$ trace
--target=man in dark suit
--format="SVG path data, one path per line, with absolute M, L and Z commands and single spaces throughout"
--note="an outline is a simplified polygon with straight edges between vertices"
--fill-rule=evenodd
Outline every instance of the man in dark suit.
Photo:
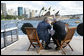
M 55 32 L 53 36 L 52 37 L 52 38 L 54 42 L 57 46 L 55 49 L 58 49 L 59 47 L 59 46 L 56 41 L 55 39 L 59 39 L 58 40 L 61 45 L 61 41 L 64 40 L 65 36 L 66 36 L 65 23 L 60 21 L 57 21 L 56 18 L 52 24 L 53 26 L 53 30 L 55 30 Z
M 51 27 L 49 23 L 49 21 L 50 21 L 48 17 L 45 17 L 43 21 L 38 24 L 37 28 L 37 32 L 40 40 L 46 41 L 45 42 L 45 47 L 43 48 L 47 49 L 51 49 L 52 48 L 47 45 L 51 42 L 50 41 L 51 36 L 50 33 L 47 31 L 51 29 Z

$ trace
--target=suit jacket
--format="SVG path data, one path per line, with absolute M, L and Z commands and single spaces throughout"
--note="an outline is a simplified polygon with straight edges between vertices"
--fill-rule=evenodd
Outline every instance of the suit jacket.
M 66 35 L 65 25 L 66 24 L 60 21 L 55 21 L 57 22 L 53 23 L 53 29 L 55 30 L 55 34 L 52 36 L 60 40 L 63 40 L 64 39 Z
M 45 42 L 50 38 L 50 34 L 49 34 L 48 30 L 52 28 L 51 27 L 50 24 L 49 24 L 44 21 L 43 21 L 39 23 L 37 27 L 37 30 L 38 36 L 40 40 L 44 40 Z

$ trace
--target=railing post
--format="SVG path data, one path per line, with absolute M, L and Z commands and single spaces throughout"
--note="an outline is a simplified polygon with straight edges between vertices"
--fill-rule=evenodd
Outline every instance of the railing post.
M 18 36 L 18 22 L 16 22 L 16 27 L 17 27 L 16 31 L 17 41 L 19 39 Z
M 12 29 L 11 32 L 11 42 L 13 42 L 12 33 Z
M 4 42 L 4 47 L 6 47 L 6 41 L 7 43 L 6 36 L 6 29 L 4 24 L 4 30 L 3 34 Z

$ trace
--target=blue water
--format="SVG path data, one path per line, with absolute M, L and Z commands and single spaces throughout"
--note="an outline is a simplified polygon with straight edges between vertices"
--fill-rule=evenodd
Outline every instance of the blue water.
M 21 30 L 21 25 L 22 27 L 23 23 L 31 23 L 36 29 L 38 24 L 41 20 L 22 20 L 20 21 L 19 21 L 18 25 L 19 30 L 18 28 L 18 34 L 20 35 L 24 35 L 24 34 Z M 17 20 L 8 20 L 4 21 L 1 21 L 1 30 L 4 29 L 4 24 L 7 24 L 5 28 L 11 28 L 16 26 L 16 23 L 11 23 L 14 22 L 18 22 Z M 78 27 L 76 26 L 80 23 L 75 23 L 73 22 L 78 21 L 83 22 L 79 19 L 68 19 L 66 20 L 61 20 L 64 22 L 69 24 L 69 27 Z M 75 36 L 78 36 L 77 32 L 75 32 Z

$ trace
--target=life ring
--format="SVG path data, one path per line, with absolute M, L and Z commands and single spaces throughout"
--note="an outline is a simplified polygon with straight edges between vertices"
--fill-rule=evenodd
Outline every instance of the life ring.
M 79 35 L 83 36 L 83 23 L 80 23 L 77 27 L 77 32 Z

